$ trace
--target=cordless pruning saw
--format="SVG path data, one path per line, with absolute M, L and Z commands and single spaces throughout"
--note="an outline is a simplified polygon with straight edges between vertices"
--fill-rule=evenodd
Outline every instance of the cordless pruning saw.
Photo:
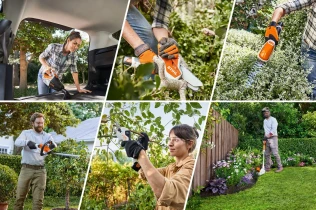
M 271 39 L 266 35 L 265 34 L 266 40 L 266 41 L 257 56 L 258 60 L 257 60 L 252 68 L 247 80 L 246 85 L 247 88 L 250 88 L 254 82 L 256 76 L 261 70 L 271 57 L 275 49 L 276 45 L 275 41 Z M 278 35 L 279 36 L 282 30 L 283 24 L 282 22 L 279 22 L 276 26 L 277 31 Z
M 57 91 L 62 91 L 64 94 L 63 100 L 71 99 L 71 94 L 66 90 L 64 86 L 59 79 L 58 76 L 54 70 L 51 70 L 49 75 L 46 71 L 43 71 L 42 76 L 43 82 L 48 86 L 53 89 Z
M 181 55 L 179 55 L 179 57 L 175 59 L 160 58 L 164 61 L 165 65 L 164 66 L 164 73 L 165 77 L 169 79 L 180 80 L 182 79 L 187 82 L 187 86 L 194 91 L 198 91 L 201 86 L 203 86 L 203 83 L 189 70 L 187 65 Z M 141 64 L 138 58 L 137 57 L 133 57 L 125 56 L 122 62 L 126 65 L 136 68 Z M 159 69 L 155 69 L 155 73 L 159 73 Z
M 51 154 L 67 157 L 77 158 L 81 157 L 79 155 L 67 154 L 63 153 L 59 153 L 53 152 L 54 148 L 56 148 L 56 144 L 51 141 L 47 141 L 46 143 L 42 144 L 35 144 L 38 149 L 40 149 L 40 155 L 43 156 L 50 154 Z
M 136 133 L 140 135 L 140 137 L 136 142 L 145 150 L 149 149 L 148 148 L 148 142 L 141 142 L 140 139 L 142 136 L 143 135 L 136 132 L 130 130 L 124 127 L 120 127 L 118 123 L 115 124 L 116 137 L 117 137 L 120 142 L 121 140 L 121 146 L 124 147 L 125 143 L 125 141 L 127 141 L 131 140 L 131 132 Z M 138 159 L 133 159 L 133 164 L 131 168 L 136 171 L 139 171 L 141 167 L 137 160 Z

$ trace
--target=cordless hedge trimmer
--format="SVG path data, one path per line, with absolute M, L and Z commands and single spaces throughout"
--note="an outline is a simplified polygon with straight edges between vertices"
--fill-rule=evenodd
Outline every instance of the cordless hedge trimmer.
M 246 82 L 246 87 L 249 88 L 252 86 L 255 80 L 256 75 L 257 75 L 268 61 L 273 53 L 276 47 L 276 42 L 272 39 L 271 39 L 273 35 L 269 35 L 269 33 L 268 29 L 265 35 L 266 42 L 265 43 L 258 54 L 257 58 L 258 58 L 251 70 L 251 71 Z M 282 30 L 283 23 L 281 22 L 279 22 L 279 23 L 275 25 L 278 33 L 278 34 L 274 36 L 277 36 L 277 38 L 280 34 Z M 273 26 L 271 22 L 270 26 Z
M 54 148 L 56 148 L 56 145 L 51 141 L 49 141 L 43 144 L 35 144 L 38 149 L 39 147 L 40 151 L 40 155 L 43 156 L 50 154 L 51 154 L 67 157 L 77 158 L 81 157 L 79 155 L 69 154 L 53 152 Z

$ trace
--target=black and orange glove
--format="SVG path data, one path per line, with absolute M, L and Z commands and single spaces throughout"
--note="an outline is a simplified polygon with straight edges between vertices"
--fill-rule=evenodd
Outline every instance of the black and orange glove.
M 135 48 L 134 52 L 137 57 L 138 57 L 141 64 L 149 63 L 153 63 L 154 61 L 153 62 L 153 57 L 156 55 L 147 44 L 143 44 Z
M 274 21 L 273 20 L 267 28 L 265 34 L 265 41 L 272 40 L 275 42 L 275 45 L 278 45 L 279 39 L 279 37 L 277 29 L 277 23 Z
M 171 38 L 163 37 L 163 38 L 159 40 L 158 45 L 158 53 L 160 57 L 170 59 L 177 59 L 179 56 L 179 51 L 177 42 L 173 39 Z

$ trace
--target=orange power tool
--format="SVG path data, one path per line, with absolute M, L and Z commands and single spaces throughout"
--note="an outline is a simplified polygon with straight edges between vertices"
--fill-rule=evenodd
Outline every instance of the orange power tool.
M 265 42 L 265 43 L 258 54 L 257 59 L 258 57 L 258 59 L 254 65 L 249 75 L 247 80 L 246 85 L 247 88 L 251 87 L 255 80 L 256 75 L 260 72 L 263 67 L 270 58 L 274 51 L 276 46 L 275 41 L 274 41 L 270 39 Z M 279 36 L 282 30 L 283 23 L 281 22 L 279 22 L 276 27 L 277 29 L 278 36 Z

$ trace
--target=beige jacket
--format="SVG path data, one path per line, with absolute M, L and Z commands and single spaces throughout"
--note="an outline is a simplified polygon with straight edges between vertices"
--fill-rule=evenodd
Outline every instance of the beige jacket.
M 155 209 L 160 210 L 175 210 L 184 209 L 184 206 L 186 199 L 190 182 L 192 176 L 195 160 L 192 156 L 188 156 L 188 157 L 178 163 L 179 164 L 173 163 L 166 167 L 157 169 L 165 178 L 165 184 L 161 195 L 157 200 L 157 204 Z M 139 173 L 142 179 L 146 179 L 145 175 L 141 169 Z

